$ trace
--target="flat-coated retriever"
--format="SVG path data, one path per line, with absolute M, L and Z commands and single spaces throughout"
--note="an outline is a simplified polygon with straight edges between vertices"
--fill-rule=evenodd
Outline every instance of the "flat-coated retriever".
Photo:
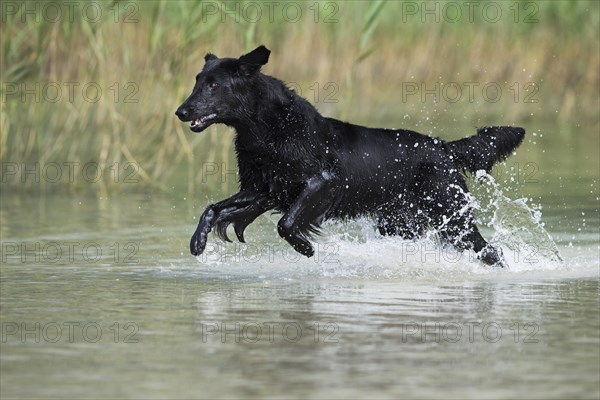
M 269 210 L 275 210 L 284 214 L 278 223 L 278 232 L 295 250 L 308 257 L 314 253 L 310 238 L 324 220 L 332 218 L 353 218 L 364 214 L 377 217 L 378 230 L 383 235 L 397 235 L 407 239 L 420 237 L 428 229 L 435 229 L 443 240 L 459 249 L 473 249 L 481 260 L 490 265 L 505 266 L 501 251 L 487 244 L 474 223 L 463 172 L 490 171 L 495 163 L 504 159 L 523 141 L 525 130 L 517 127 L 488 127 L 479 129 L 475 136 L 449 142 L 408 130 L 368 128 L 322 116 L 314 107 L 279 80 L 261 73 L 260 68 L 268 62 L 270 51 L 262 45 L 254 50 L 238 58 L 221 58 L 209 53 L 191 94 L 175 112 L 181 121 L 191 121 L 190 130 L 200 132 L 216 122 L 235 128 L 235 148 L 239 169 L 240 191 L 227 199 L 208 206 L 201 217 L 190 244 L 191 254 L 198 255 L 204 251 L 208 234 L 214 227 L 219 237 L 227 241 L 226 228 L 232 223 L 237 238 L 244 243 L 244 229 L 259 216 Z

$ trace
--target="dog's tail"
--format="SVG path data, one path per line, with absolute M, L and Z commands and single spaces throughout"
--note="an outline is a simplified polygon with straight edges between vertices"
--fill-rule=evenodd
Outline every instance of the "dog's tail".
M 477 170 L 484 170 L 489 173 L 494 164 L 507 158 L 515 148 L 521 144 L 525 134 L 525 129 L 518 127 L 512 127 L 503 126 L 499 127 L 489 127 L 479 128 L 476 135 L 458 140 L 446 143 L 446 148 L 448 152 L 453 158 L 454 164 L 464 171 L 467 170 L 474 174 Z

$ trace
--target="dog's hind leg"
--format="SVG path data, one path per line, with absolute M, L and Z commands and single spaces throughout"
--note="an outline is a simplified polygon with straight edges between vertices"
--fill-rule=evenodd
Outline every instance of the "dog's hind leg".
M 506 266 L 501 250 L 495 248 L 486 242 L 475 224 L 466 183 L 461 175 L 456 171 L 446 174 L 441 174 L 435 169 L 423 179 L 423 193 L 421 197 L 419 207 L 427 212 L 431 226 L 439 232 L 442 241 L 449 243 L 460 250 L 472 249 L 480 260 L 489 265 L 504 267 Z
M 197 228 L 190 241 L 190 251 L 195 256 L 200 255 L 205 249 L 208 234 L 216 224 L 222 224 L 227 218 L 234 217 L 231 222 L 238 222 L 241 227 L 245 228 L 244 223 L 249 223 L 261 213 L 266 211 L 272 207 L 269 198 L 264 194 L 245 190 L 217 203 L 208 206 L 200 218 Z M 240 238 L 239 228 L 236 228 L 236 233 Z M 250 217 L 254 218 L 248 222 Z
M 335 177 L 330 173 L 324 171 L 321 175 L 309 179 L 304 189 L 289 209 L 280 220 L 278 223 L 278 233 L 283 238 L 298 252 L 310 258 L 314 253 L 313 247 L 308 239 L 310 232 L 315 232 L 325 215 L 331 208 L 335 200 Z
M 491 245 L 483 238 L 474 222 L 470 216 L 450 221 L 447 226 L 440 230 L 440 235 L 443 241 L 450 243 L 460 250 L 472 249 L 480 260 L 486 264 L 494 266 L 507 267 L 501 250 L 496 248 Z

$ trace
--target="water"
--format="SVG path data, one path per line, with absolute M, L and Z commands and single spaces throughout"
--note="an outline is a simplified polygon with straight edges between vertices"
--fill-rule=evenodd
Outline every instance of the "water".
M 470 255 L 439 247 L 434 236 L 416 243 L 378 236 L 370 220 L 327 224 L 313 260 L 300 258 L 276 237 L 276 216 L 265 216 L 245 232 L 249 245 L 221 244 L 212 237 L 206 255 L 195 259 L 188 254 L 188 239 L 207 200 L 202 196 L 193 201 L 179 188 L 168 194 L 123 194 L 108 198 L 80 195 L 15 195 L 3 192 L 0 213 L 2 248 L 0 286 L 2 335 L 0 358 L 0 393 L 3 398 L 243 398 L 596 398 L 600 397 L 598 160 L 596 156 L 550 157 L 564 144 L 557 140 L 521 154 L 515 163 L 508 162 L 497 187 L 471 184 L 478 200 L 483 234 L 503 248 L 510 270 L 482 266 Z M 209 190 L 209 198 L 219 199 L 232 190 L 231 185 Z M 533 177 L 526 164 L 535 160 Z

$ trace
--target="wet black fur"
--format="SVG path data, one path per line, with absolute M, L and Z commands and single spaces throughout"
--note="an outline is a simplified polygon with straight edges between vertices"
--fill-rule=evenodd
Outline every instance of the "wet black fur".
M 268 62 L 270 51 L 261 46 L 238 59 L 206 55 L 204 68 L 198 76 L 192 93 L 175 113 L 183 121 L 198 121 L 190 128 L 198 133 L 214 123 L 222 123 L 234 128 L 240 183 L 240 192 L 220 202 L 210 205 L 202 215 L 190 245 L 193 256 L 204 252 L 208 233 L 214 228 L 220 237 L 228 241 L 226 230 L 231 223 L 239 240 L 244 241 L 243 232 L 248 225 L 264 212 L 275 209 L 283 214 L 278 224 L 278 233 L 299 252 L 309 257 L 314 254 L 310 239 L 324 220 L 332 218 L 353 218 L 363 215 L 376 216 L 380 233 L 384 235 L 398 235 L 404 238 L 417 238 L 431 228 L 438 230 L 442 239 L 460 249 L 473 249 L 486 264 L 504 266 L 501 253 L 483 239 L 474 223 L 467 197 L 468 189 L 461 173 L 465 171 L 490 170 L 495 163 L 506 158 L 522 142 L 525 130 L 517 127 L 488 127 L 479 129 L 477 135 L 449 142 L 408 130 L 368 128 L 322 116 L 310 103 L 291 90 L 281 81 L 260 72 L 260 67 Z

